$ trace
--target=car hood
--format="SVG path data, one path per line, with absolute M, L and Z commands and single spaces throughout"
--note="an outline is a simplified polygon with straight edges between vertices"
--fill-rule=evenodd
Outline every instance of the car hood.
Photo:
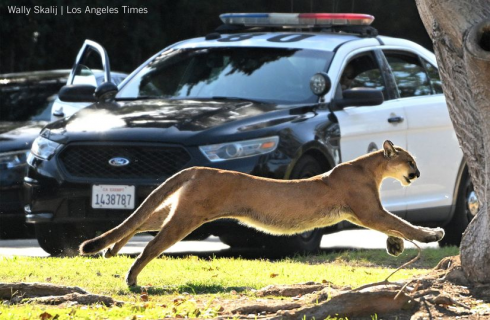
M 34 139 L 38 136 L 40 131 L 48 122 L 40 121 L 42 122 L 0 122 L 0 152 L 7 152 L 21 150 L 25 150 L 30 149 L 32 143 Z
M 92 140 L 96 134 L 102 140 L 151 141 L 191 144 L 194 138 L 206 132 L 208 144 L 212 142 L 214 136 L 222 136 L 254 129 L 267 126 L 267 120 L 273 116 L 275 125 L 283 117 L 285 122 L 291 120 L 290 108 L 274 104 L 253 102 L 239 100 L 227 101 L 191 100 L 139 100 L 137 101 L 120 101 L 116 103 L 93 105 L 82 110 L 70 117 L 51 124 L 47 127 L 53 135 L 51 139 L 65 143 L 71 141 Z

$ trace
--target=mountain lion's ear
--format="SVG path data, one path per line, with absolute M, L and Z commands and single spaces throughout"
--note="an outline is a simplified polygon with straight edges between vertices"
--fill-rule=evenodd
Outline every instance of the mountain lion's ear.
M 389 159 L 390 159 L 396 156 L 398 153 L 395 148 L 393 143 L 389 140 L 385 140 L 383 144 L 384 154 L 385 157 Z

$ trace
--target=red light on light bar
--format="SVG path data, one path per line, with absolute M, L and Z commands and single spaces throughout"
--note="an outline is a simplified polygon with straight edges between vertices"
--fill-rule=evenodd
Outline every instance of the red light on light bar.
M 307 21 L 315 25 L 370 25 L 374 20 L 374 16 L 366 14 L 348 13 L 303 13 L 298 15 L 299 21 Z

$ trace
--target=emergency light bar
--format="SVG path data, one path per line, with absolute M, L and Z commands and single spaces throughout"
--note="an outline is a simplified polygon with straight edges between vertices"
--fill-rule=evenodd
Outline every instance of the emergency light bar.
M 224 24 L 233 25 L 242 25 L 250 27 L 265 27 L 269 26 L 284 27 L 313 27 L 351 25 L 369 25 L 374 21 L 374 16 L 366 14 L 346 13 L 228 13 L 219 15 Z

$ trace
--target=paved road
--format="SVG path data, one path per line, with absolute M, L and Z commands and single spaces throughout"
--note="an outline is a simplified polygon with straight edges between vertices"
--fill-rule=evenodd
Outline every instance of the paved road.
M 356 249 L 385 249 L 386 236 L 378 232 L 367 230 L 350 230 L 324 236 L 321 245 L 322 251 L 328 252 L 333 250 Z M 235 249 L 231 249 L 226 245 L 221 242 L 215 237 L 211 237 L 204 241 L 183 241 L 178 243 L 167 250 L 166 253 L 173 256 L 182 256 L 189 255 L 206 256 L 213 255 L 219 257 L 240 256 L 253 258 L 260 257 L 263 253 L 256 250 Z M 24 240 L 0 240 L 0 256 L 10 256 L 14 255 L 25 256 L 50 256 L 38 246 L 37 240 L 33 239 L 26 239 Z M 133 255 L 137 255 L 152 237 L 147 235 L 138 235 L 131 240 L 121 251 L 121 253 Z M 421 248 L 428 248 L 426 247 L 438 248 L 437 243 L 431 244 L 420 244 Z M 406 248 L 415 247 L 410 243 L 405 243 Z

